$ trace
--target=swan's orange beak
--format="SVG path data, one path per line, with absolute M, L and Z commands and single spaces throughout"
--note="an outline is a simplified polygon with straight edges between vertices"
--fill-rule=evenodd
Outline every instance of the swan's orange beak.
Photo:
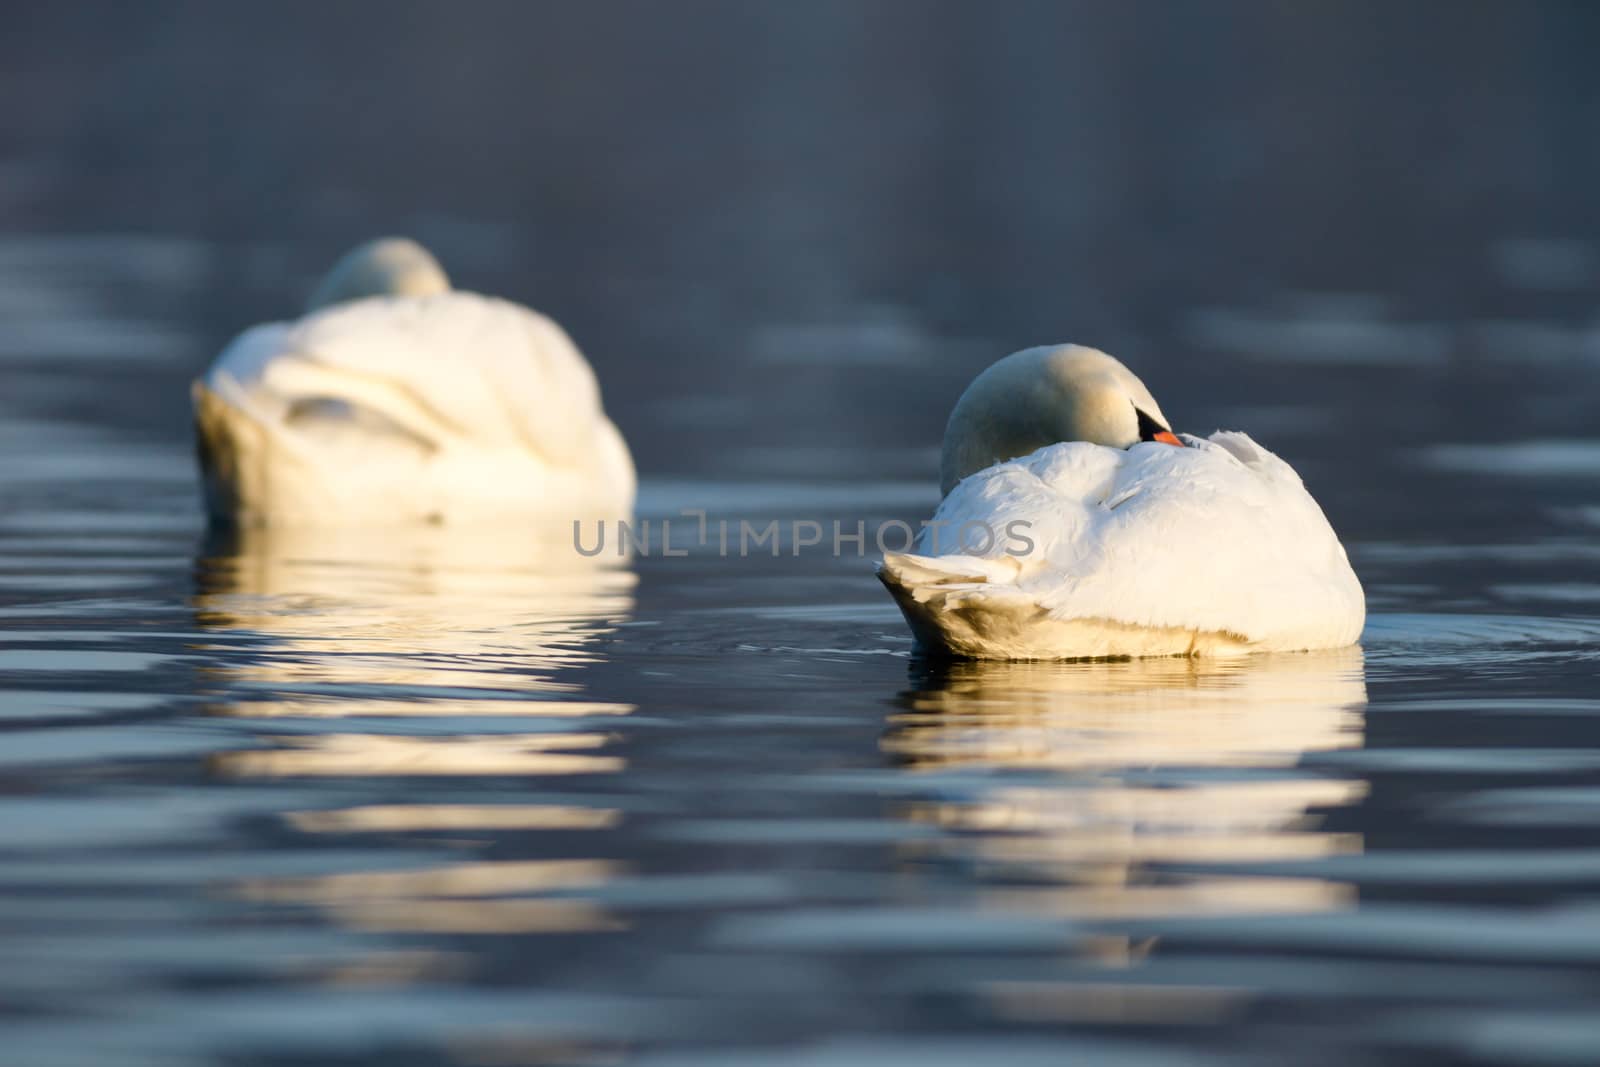
M 1154 434 L 1151 440 L 1178 447 L 1185 447 L 1182 441 L 1171 432 L 1163 431 Z

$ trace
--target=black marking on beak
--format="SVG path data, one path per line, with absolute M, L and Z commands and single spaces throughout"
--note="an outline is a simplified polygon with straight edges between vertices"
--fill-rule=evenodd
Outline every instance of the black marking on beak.
M 1163 425 L 1145 412 L 1136 407 L 1135 410 L 1138 418 L 1139 434 L 1140 440 L 1148 442 L 1157 440 L 1157 435 L 1161 433 L 1171 434 L 1170 428 Z

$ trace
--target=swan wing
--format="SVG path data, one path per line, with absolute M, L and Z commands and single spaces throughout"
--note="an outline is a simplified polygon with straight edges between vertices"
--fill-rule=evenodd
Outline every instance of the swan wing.
M 232 456 L 229 466 L 208 465 L 209 483 L 223 484 L 233 471 L 256 473 L 224 494 L 210 493 L 214 506 L 295 521 L 439 520 L 448 516 L 565 508 L 579 502 L 621 514 L 631 507 L 635 475 L 626 446 L 603 410 L 593 371 L 562 329 L 545 316 L 509 302 L 459 291 L 418 297 L 375 297 L 329 307 L 297 322 L 255 327 L 234 341 L 195 387 L 202 456 Z
M 1053 445 L 970 476 L 950 492 L 918 545 L 919 555 L 886 558 L 881 574 L 903 604 L 922 605 L 921 629 L 940 628 L 940 613 L 980 631 L 985 612 L 999 613 L 1009 641 L 1026 651 L 1028 632 L 1058 633 L 1065 624 L 1102 626 L 1109 634 L 1088 655 L 1146 654 L 1144 639 L 1121 639 L 1134 652 L 1118 652 L 1116 634 L 1167 633 L 1159 651 L 1196 651 L 1206 644 L 1249 649 L 1327 647 L 1354 642 L 1364 619 L 1363 594 L 1336 535 L 1292 468 L 1242 433 L 1220 433 L 1207 440 L 1190 438 L 1187 449 L 1146 443 L 1121 451 L 1083 443 Z M 972 541 L 931 543 L 940 523 L 945 531 L 984 527 L 994 543 L 975 550 Z M 1040 654 L 1072 654 L 1044 648 Z

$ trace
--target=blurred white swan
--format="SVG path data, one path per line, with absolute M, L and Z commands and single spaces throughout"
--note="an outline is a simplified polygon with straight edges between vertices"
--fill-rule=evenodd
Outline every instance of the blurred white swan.
M 231 343 L 193 388 L 205 497 L 213 520 L 223 524 L 325 526 L 433 523 L 462 524 L 507 518 L 560 520 L 625 517 L 631 510 L 636 477 L 627 445 L 603 411 L 594 372 L 564 332 L 551 319 L 508 301 L 455 290 L 431 254 L 413 241 L 391 238 L 364 244 L 340 261 L 316 291 L 304 319 L 254 326 Z
M 1023 350 L 994 364 L 970 385 L 950 417 L 944 440 L 941 505 L 913 554 L 888 554 L 878 570 L 923 648 L 967 658 L 1025 659 L 1232 654 L 1345 646 L 1357 640 L 1366 616 L 1362 588 L 1324 515 L 1289 465 L 1241 433 L 1217 432 L 1210 439 L 1178 438 L 1143 383 L 1118 361 L 1100 351 L 1071 345 Z

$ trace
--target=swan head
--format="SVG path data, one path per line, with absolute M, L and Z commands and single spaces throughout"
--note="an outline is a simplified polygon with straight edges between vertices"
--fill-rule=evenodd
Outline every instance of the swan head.
M 451 288 L 448 277 L 434 256 L 420 244 L 407 238 L 390 237 L 367 242 L 350 251 L 338 261 L 316 289 L 308 305 L 308 311 L 315 311 L 335 304 L 377 296 L 428 296 L 448 292 Z
M 946 494 L 968 475 L 1051 444 L 1079 441 L 1122 449 L 1146 440 L 1181 446 L 1159 406 L 1142 381 L 1115 358 L 1095 349 L 1072 344 L 1025 349 L 1003 358 L 979 375 L 961 396 L 946 426 L 941 465 L 941 492 Z

